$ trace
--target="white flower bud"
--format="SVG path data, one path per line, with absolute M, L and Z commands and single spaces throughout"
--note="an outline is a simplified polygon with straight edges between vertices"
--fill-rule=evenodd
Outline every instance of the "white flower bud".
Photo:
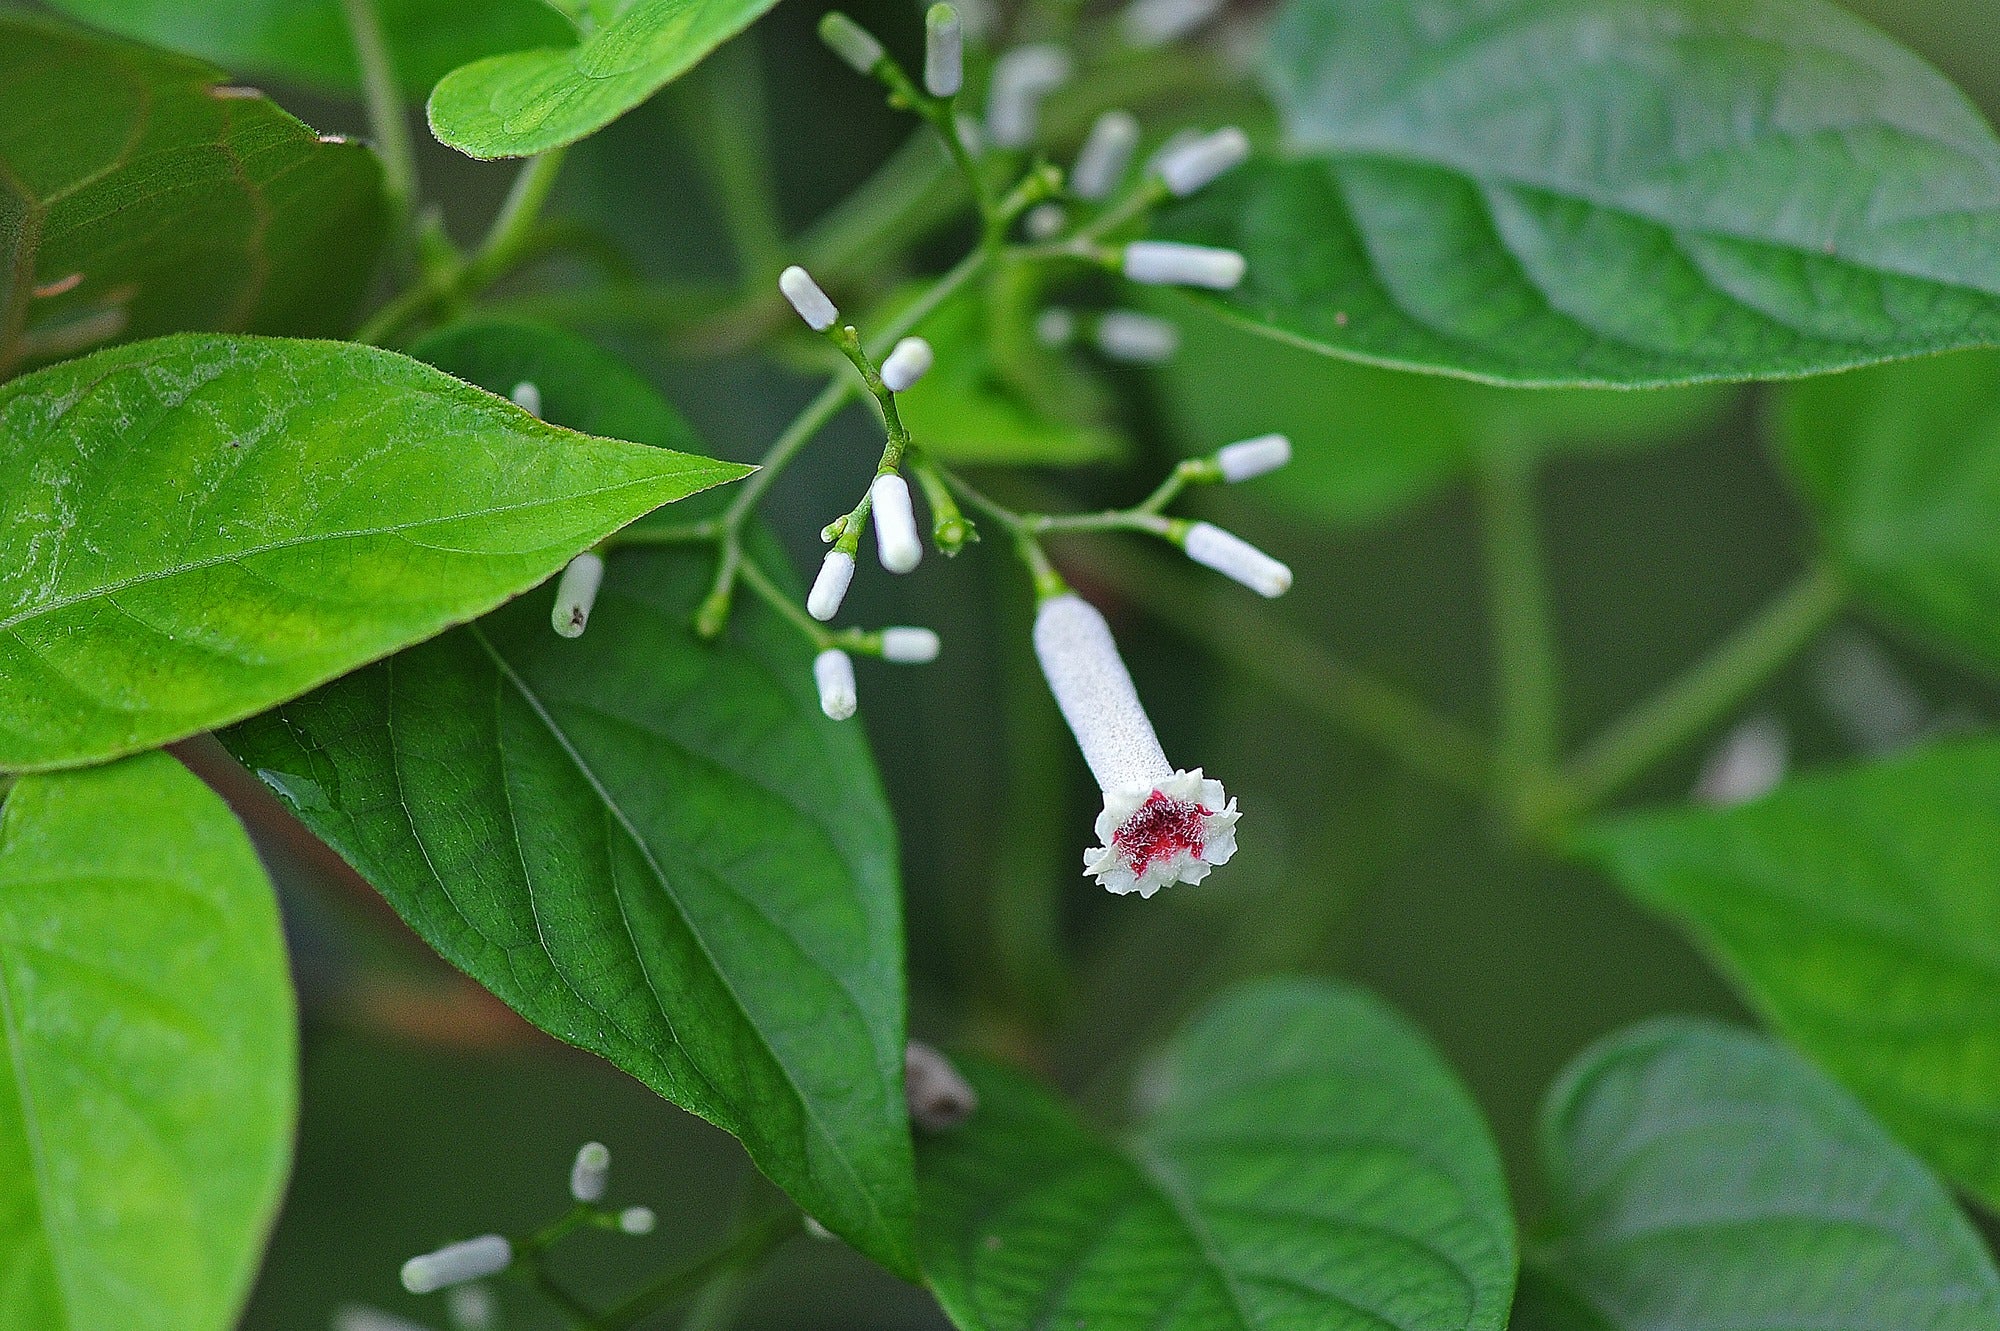
M 1023 229 L 1029 239 L 1040 241 L 1051 239 L 1062 231 L 1067 223 L 1067 214 L 1060 204 L 1052 203 L 1043 203 L 1030 210 L 1023 219 Z
M 488 1234 L 447 1246 L 430 1253 L 411 1258 L 401 1269 L 401 1283 L 412 1294 L 432 1293 L 452 1286 L 498 1274 L 512 1264 L 513 1251 L 509 1240 L 498 1234 Z
M 887 473 L 876 477 L 870 490 L 879 561 L 891 573 L 908 573 L 917 567 L 922 557 L 922 545 L 918 533 L 908 484 L 899 474 Z
M 962 112 L 955 117 L 955 123 L 960 141 L 967 153 L 976 158 L 984 152 L 986 144 L 982 124 L 970 114 Z M 949 158 L 948 150 L 945 155 Z
M 1288 567 L 1233 534 L 1205 522 L 1196 522 L 1187 531 L 1183 548 L 1191 559 L 1228 577 L 1268 598 L 1280 596 L 1292 585 L 1292 574 Z
M 852 660 L 843 650 L 828 649 L 819 653 L 814 662 L 813 669 L 823 711 L 830 719 L 844 720 L 853 716 L 859 706 Z
M 931 6 L 926 17 L 926 46 L 925 87 L 934 97 L 947 98 L 956 95 L 963 85 L 963 28 L 957 11 L 949 4 L 939 3 Z
M 522 381 L 514 386 L 510 394 L 510 400 L 521 409 L 538 418 L 542 416 L 543 408 L 542 396 L 537 385 L 529 381 Z
M 1155 163 L 1155 168 L 1170 192 L 1177 197 L 1186 197 L 1246 160 L 1250 152 L 1250 141 L 1239 127 L 1230 126 L 1176 145 L 1161 154 Z
M 1122 271 L 1129 280 L 1150 285 L 1183 285 L 1228 291 L 1240 284 L 1247 270 L 1247 262 L 1241 254 L 1232 250 L 1164 241 L 1136 241 L 1127 245 L 1123 250 Z
M 1774 717 L 1766 715 L 1749 718 L 1731 731 L 1705 760 L 1692 793 L 1697 801 L 1721 807 L 1730 807 L 1754 801 L 1776 787 L 1785 775 L 1789 763 L 1790 743 L 1784 724 Z
M 1120 17 L 1120 28 L 1127 42 L 1135 46 L 1149 48 L 1167 44 L 1191 33 L 1212 18 L 1223 6 L 1223 0 L 1133 0 Z
M 497 1323 L 497 1304 L 490 1288 L 480 1284 L 470 1284 L 453 1288 L 447 1296 L 451 1323 L 455 1331 L 492 1331 Z
M 349 1304 L 337 1309 L 330 1320 L 331 1331 L 430 1331 L 427 1327 L 409 1320 L 366 1306 Z
M 930 629 L 918 627 L 888 627 L 881 632 L 883 658 L 889 662 L 909 664 L 924 664 L 934 661 L 939 654 L 941 646 L 939 636 Z
M 1292 444 L 1288 437 L 1280 433 L 1273 433 L 1226 445 L 1215 454 L 1215 461 L 1225 482 L 1236 483 L 1267 474 L 1288 464 L 1292 457 Z
M 884 47 L 874 36 L 844 13 L 832 10 L 822 18 L 818 29 L 821 39 L 840 59 L 861 75 L 870 76 L 884 57 Z
M 1080 199 L 1094 200 L 1108 196 L 1123 177 L 1140 136 L 1140 126 L 1135 117 L 1123 110 L 1110 110 L 1097 117 L 1086 138 L 1069 177 L 1069 190 Z
M 958 1126 L 971 1117 L 978 1107 L 978 1097 L 972 1086 L 942 1053 L 927 1044 L 911 1040 L 906 1047 L 906 1099 L 911 1119 L 920 1130 L 942 1132 Z
M 641 1236 L 652 1233 L 657 1225 L 657 1215 L 651 1208 L 644 1206 L 631 1206 L 620 1212 L 618 1220 L 620 1230 L 627 1235 Z
M 1057 349 L 1068 345 L 1074 340 L 1076 333 L 1076 318 L 1070 310 L 1059 307 L 1050 307 L 1040 312 L 1035 321 L 1034 329 L 1037 340 L 1042 345 L 1051 349 Z
M 594 552 L 586 551 L 573 558 L 565 568 L 559 580 L 551 613 L 552 626 L 558 635 L 572 639 L 580 637 L 584 631 L 604 577 L 605 566 L 603 558 Z
M 988 97 L 987 128 L 993 143 L 1002 148 L 1026 147 L 1035 138 L 1041 99 L 1069 78 L 1073 66 L 1068 52 L 1050 43 L 1018 47 L 1001 55 L 994 63 Z
M 931 346 L 924 338 L 912 336 L 900 340 L 881 364 L 880 375 L 885 386 L 892 392 L 902 392 L 914 385 L 932 366 L 935 357 Z
M 608 1184 L 610 1153 L 602 1143 L 590 1142 L 579 1149 L 573 1164 L 570 1179 L 570 1190 L 574 1199 L 580 1202 L 594 1204 L 602 1200 Z
M 1178 327 L 1166 320 L 1135 311 L 1115 310 L 1101 315 L 1095 330 L 1095 343 L 1103 354 L 1115 360 L 1143 364 L 1163 362 L 1173 356 L 1178 349 L 1180 338 Z
M 810 1215 L 806 1215 L 803 1222 L 805 1232 L 809 1238 L 823 1242 L 832 1242 L 837 1241 L 837 1237 L 821 1223 Z
M 831 328 L 839 316 L 837 308 L 807 271 L 798 265 L 788 267 L 780 274 L 779 285 L 781 292 L 806 324 L 815 332 L 824 332 Z
M 807 599 L 806 608 L 812 617 L 823 622 L 830 621 L 837 614 L 854 577 L 856 561 L 852 554 L 836 549 L 826 555 Z

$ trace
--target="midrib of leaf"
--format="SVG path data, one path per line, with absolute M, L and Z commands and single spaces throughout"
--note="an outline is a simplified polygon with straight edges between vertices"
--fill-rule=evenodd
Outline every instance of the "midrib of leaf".
M 1140 1142 L 1111 1143 L 1112 1148 L 1124 1156 L 1141 1182 L 1150 1186 L 1181 1226 L 1223 1288 L 1238 1324 L 1247 1331 L 1257 1331 L 1258 1324 L 1249 1316 L 1242 1292 L 1233 1275 L 1223 1264 L 1215 1248 L 1213 1237 L 1194 1210 L 1192 1203 L 1175 1183 L 1167 1166 Z M 1355 1309 L 1380 1321 L 1380 1317 L 1364 1309 Z M 1345 1299 L 1333 1294 L 1335 1301 L 1351 1307 Z
M 681 905 L 650 846 L 541 700 L 475 623 L 466 628 L 566 754 L 639 853 L 653 875 L 662 897 L 669 902 L 744 1021 L 769 1057 L 821 1141 L 827 1145 L 852 1184 L 855 1194 L 864 1198 L 879 1231 L 894 1235 L 873 1191 L 861 1177 L 842 1142 L 827 1130 L 818 1105 L 797 1083 L 792 1072 L 742 1000 L 728 971 L 718 963 L 705 937 Z M 654 1005 L 671 1032 L 673 1025 L 644 956 L 631 932 L 624 899 L 614 885 L 612 889 L 642 974 L 654 999 Z M 687 1061 L 696 1074 L 708 1080 L 698 1063 L 690 1057 Z M 717 1090 L 717 1100 L 725 1105 L 732 1102 Z M 838 977 L 830 977 L 844 993 L 845 987 Z M 551 965 L 559 970 L 551 954 Z

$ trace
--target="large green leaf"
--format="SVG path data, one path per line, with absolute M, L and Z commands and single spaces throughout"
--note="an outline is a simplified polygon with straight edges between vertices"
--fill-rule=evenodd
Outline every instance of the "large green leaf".
M 584 138 L 650 98 L 768 10 L 776 0 L 627 0 L 617 17 L 574 46 L 551 47 L 490 57 L 454 70 L 440 81 L 429 100 L 429 123 L 439 141 L 479 159 L 533 155 Z
M 1734 1331 L 1780 1327 L 1787 1331 L 1988 1331 L 2000 1322 L 2000 1278 L 1976 1233 L 1928 1171 L 1888 1136 L 1847 1094 L 1799 1057 L 1750 1034 L 1703 1022 L 1662 1021 L 1635 1028 L 1586 1051 L 1552 1090 L 1543 1119 L 1543 1152 L 1555 1202 L 1555 1236 L 1536 1258 L 1555 1288 L 1540 1282 L 1519 1331 Z
M 0 388 L 0 622 L 0 768 L 41 768 L 97 760 L 233 721 L 487 609 L 545 578 L 573 554 L 650 509 L 743 473 L 736 465 L 578 434 L 541 423 L 510 404 L 399 355 L 351 345 L 191 334 L 132 345 L 49 368 Z
M 904 1006 L 900 905 L 892 824 L 859 729 L 821 716 L 805 647 L 794 629 L 753 603 L 741 607 L 731 639 L 703 645 L 688 626 L 710 578 L 709 561 L 690 552 L 630 551 L 613 558 L 587 633 L 572 642 L 552 633 L 548 592 L 523 598 L 481 621 L 393 657 L 227 733 L 229 746 L 377 888 L 430 944 L 547 1032 L 606 1057 L 669 1099 L 739 1136 L 763 1170 L 831 1228 L 897 1270 L 910 1273 L 914 1190 L 902 1086 Z
M 67 354 L 115 337 L 135 338 L 179 330 L 212 329 L 317 334 L 343 331 L 372 274 L 385 230 L 379 167 L 366 147 L 325 139 L 254 92 L 218 87 L 222 76 L 205 65 L 21 15 L 0 15 L 0 258 L 10 265 L 0 297 L 0 378 L 21 364 Z
M 358 92 L 360 79 L 342 0 L 47 0 L 52 7 L 99 27 L 210 60 L 242 74 L 271 75 L 337 91 Z M 419 99 L 450 69 L 488 55 L 561 41 L 571 33 L 570 25 L 541 0 L 374 0 L 403 90 Z
M 967 1125 L 920 1144 L 923 1265 L 940 1302 L 964 1331 L 1087 1326 L 1093 1331 L 1307 1327 L 1339 1331 L 1445 1331 L 1503 1327 L 1515 1279 L 1515 1243 L 1503 1179 L 1490 1137 L 1464 1091 L 1411 1025 L 1366 995 L 1318 981 L 1276 979 L 1227 994 L 1183 1032 L 1140 1087 L 1149 1107 L 1122 1143 L 1101 1136 L 1024 1078 L 991 1064 L 969 1064 L 981 1105 Z
M 1903 1139 L 1987 1203 L 2000 1205 L 2000 742 L 1949 745 L 1786 784 L 1760 802 L 1728 810 L 1688 809 L 1623 818 L 1592 828 L 1581 847 L 1644 901 L 1686 922 L 1771 1021 L 1844 1081 Z
M 0 1063 L 0 1327 L 8 1331 L 220 1331 L 234 1325 L 283 1190 L 296 1105 L 293 998 L 274 897 L 246 836 L 223 802 L 168 756 L 154 752 L 88 771 L 21 778 L 0 809 L 0 1028 L 9 1057 Z
M 1831 549 L 1856 586 L 1881 610 L 1992 666 L 2000 666 L 2000 354 L 1980 351 L 1864 370 L 1787 386 L 1777 413 L 1782 455 L 1812 502 Z
M 1418 6 L 1367 0 L 1290 0 L 1274 29 L 1264 73 L 1283 118 L 1291 161 L 1259 161 L 1198 196 L 1169 224 L 1176 235 L 1241 248 L 1250 276 L 1223 308 L 1270 335 L 1357 359 L 1516 383 L 1629 385 L 1803 374 L 2000 340 L 2000 143 L 1967 100 L 1938 73 L 1869 26 L 1823 0 L 1435 0 Z

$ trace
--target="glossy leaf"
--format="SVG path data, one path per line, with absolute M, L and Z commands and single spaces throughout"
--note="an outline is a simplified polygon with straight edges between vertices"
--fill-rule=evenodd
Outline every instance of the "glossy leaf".
M 919 1145 L 925 1271 L 943 1306 L 964 1331 L 1087 1326 L 1093 1331 L 1307 1327 L 1441 1331 L 1504 1327 L 1515 1275 L 1515 1243 L 1504 1185 L 1490 1136 L 1462 1088 L 1408 1022 L 1361 993 L 1314 980 L 1276 980 L 1246 986 L 1222 998 L 1183 1032 L 1139 1088 L 1147 1109 L 1127 1140 L 1118 1143 L 1085 1126 L 1045 1091 L 997 1065 L 969 1064 L 981 1105 L 968 1124 Z
M 548 590 L 523 598 L 484 620 L 391 658 L 228 732 L 226 742 L 321 836 L 367 877 L 430 944 L 547 1032 L 605 1057 L 672 1101 L 739 1136 L 763 1171 L 836 1232 L 896 1270 L 910 1273 L 914 1193 L 902 1085 L 904 1006 L 900 900 L 893 828 L 859 728 L 821 716 L 806 649 L 795 629 L 749 602 L 724 642 L 702 645 L 688 626 L 713 570 L 692 551 L 630 551 L 614 557 L 586 634 L 570 641 L 552 633 Z
M 223 75 L 204 65 L 23 15 L 0 15 L 0 255 L 11 267 L 0 308 L 0 377 L 19 367 L 113 340 L 195 329 L 321 334 L 343 332 L 373 272 L 385 230 L 380 168 L 360 144 L 326 140 L 255 92 L 222 86 Z
M 1841 1079 L 1888 1125 L 1945 1173 L 1991 1204 L 2000 1204 L 2000 846 L 2000 743 L 1958 743 L 1789 783 L 1758 803 L 1727 810 L 1678 810 L 1614 820 L 1589 831 L 1582 847 L 1643 901 L 1685 922 L 1775 1025 Z
M 51 7 L 98 27 L 203 58 L 243 75 L 271 76 L 352 94 L 360 90 L 360 77 L 342 0 L 49 0 Z M 374 0 L 401 88 L 419 99 L 450 69 L 488 55 L 568 40 L 572 27 L 540 0 Z
M 615 17 L 577 45 L 525 50 L 487 58 L 451 71 L 436 87 L 429 102 L 430 127 L 441 142 L 477 158 L 531 156 L 586 137 L 651 97 L 769 9 L 776 0 L 630 0 Z
M 1551 1092 L 1543 1120 L 1543 1151 L 1555 1201 L 1556 1236 L 1540 1256 L 1548 1270 L 1520 1331 L 1730 1331 L 1751 1326 L 1807 1331 L 1982 1331 L 2000 1323 L 2000 1278 L 1977 1235 L 1936 1180 L 1838 1087 L 1800 1057 L 1747 1033 L 1695 1021 L 1662 1021 L 1617 1035 L 1586 1052 Z
M 2000 666 L 2000 353 L 1973 352 L 1866 370 L 1788 386 L 1777 414 L 1782 455 L 1814 506 L 1831 549 L 1854 583 L 1881 611 L 1990 666 Z
M 742 474 L 735 465 L 586 436 L 543 424 L 505 402 L 401 356 L 355 345 L 182 335 L 98 353 L 0 386 L 0 577 L 0 768 L 42 768 L 99 760 L 236 720 L 489 608 L 546 577 L 575 553 L 649 509 Z
M 235 1326 L 288 1172 L 297 1093 L 293 998 L 274 896 L 247 838 L 224 803 L 171 758 L 156 752 L 80 772 L 22 778 L 0 808 L 0 1025 L 10 1057 L 0 1063 L 0 1324 L 7 1331 L 219 1331 Z
M 1964 96 L 1916 56 L 1824 0 L 1442 0 L 1417 6 L 1367 0 L 1290 0 L 1274 28 L 1264 66 L 1292 160 L 1256 162 L 1194 198 L 1169 225 L 1173 235 L 1241 248 L 1249 259 L 1249 279 L 1222 307 L 1269 335 L 1356 359 L 1513 383 L 1623 386 L 1802 374 L 2000 341 L 2000 142 Z

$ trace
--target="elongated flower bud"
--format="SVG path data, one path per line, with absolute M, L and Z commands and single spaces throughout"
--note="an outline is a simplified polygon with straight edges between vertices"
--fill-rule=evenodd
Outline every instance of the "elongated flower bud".
M 933 96 L 944 98 L 955 96 L 963 85 L 963 28 L 957 11 L 949 4 L 939 3 L 931 6 L 926 16 L 926 42 L 925 87 Z
M 823 42 L 844 62 L 862 76 L 871 76 L 885 55 L 883 45 L 870 33 L 841 11 L 831 11 L 824 16 L 819 25 L 819 34 Z
M 1223 0 L 1133 0 L 1120 17 L 1120 30 L 1131 45 L 1149 48 L 1167 44 L 1189 34 L 1212 18 L 1223 7 Z
M 1113 310 L 1101 315 L 1095 330 L 1095 342 L 1101 352 L 1111 359 L 1140 364 L 1156 363 L 1170 359 L 1178 349 L 1180 338 L 1178 327 L 1166 320 L 1135 311 Z
M 490 1288 L 483 1284 L 469 1284 L 456 1287 L 448 1293 L 449 1320 L 453 1331 L 494 1331 L 498 1318 L 497 1303 Z
M 631 1206 L 620 1212 L 618 1222 L 620 1230 L 627 1235 L 642 1236 L 650 1233 L 657 1227 L 657 1214 L 648 1206 Z
M 910 1118 L 917 1127 L 928 1132 L 941 1132 L 959 1126 L 976 1112 L 978 1104 L 977 1092 L 956 1068 L 941 1052 L 923 1042 L 911 1041 L 906 1048 L 906 1097 Z
M 1198 882 L 1235 853 L 1238 812 L 1219 782 L 1204 778 L 1200 770 L 1176 771 L 1167 760 L 1102 615 L 1079 597 L 1066 593 L 1045 599 L 1038 609 L 1033 635 L 1037 656 L 1060 709 L 1105 797 L 1095 830 L 1102 844 L 1084 855 L 1084 870 L 1110 891 L 1148 896 L 1175 882 Z
M 1023 219 L 1023 230 L 1029 239 L 1039 241 L 1049 240 L 1059 234 L 1067 224 L 1068 218 L 1065 208 L 1055 203 L 1042 203 L 1031 209 Z
M 885 386 L 892 392 L 902 392 L 914 385 L 933 365 L 934 355 L 931 345 L 924 338 L 912 336 L 900 340 L 881 364 L 880 376 Z
M 501 1273 L 513 1262 L 513 1252 L 510 1242 L 502 1235 L 488 1234 L 450 1245 L 430 1253 L 411 1258 L 401 1268 L 401 1282 L 411 1294 L 424 1294 Z
M 806 324 L 815 332 L 827 332 L 839 317 L 837 308 L 807 271 L 798 265 L 788 267 L 780 274 L 779 285 L 781 292 Z
M 1216 453 L 1215 460 L 1223 480 L 1229 483 L 1245 481 L 1279 469 L 1290 462 L 1293 450 L 1290 438 L 1278 432 L 1226 445 Z
M 854 576 L 857 561 L 852 554 L 836 549 L 826 555 L 807 599 L 806 608 L 813 618 L 823 622 L 830 621 L 837 614 Z
M 349 1304 L 337 1309 L 330 1320 L 331 1331 L 430 1331 L 425 1326 L 376 1309 L 360 1305 Z
M 908 485 L 899 474 L 890 473 L 877 476 L 870 489 L 879 560 L 886 570 L 900 574 L 911 572 L 921 562 L 922 550 Z
M 510 394 L 510 400 L 524 411 L 539 418 L 543 412 L 543 403 L 542 396 L 537 385 L 529 381 L 522 381 L 514 386 Z
M 1190 558 L 1230 578 L 1268 598 L 1281 596 L 1292 585 L 1292 574 L 1289 568 L 1235 535 L 1205 522 L 1196 522 L 1186 532 L 1184 548 Z
M 1069 77 L 1073 65 L 1067 52 L 1051 43 L 1018 47 L 1001 55 L 994 63 L 988 98 L 987 127 L 992 142 L 1001 149 L 1026 147 L 1035 138 L 1041 100 Z
M 1124 247 L 1122 262 L 1123 273 L 1129 279 L 1143 284 L 1192 286 L 1228 291 L 1240 284 L 1247 270 L 1247 262 L 1241 254 L 1232 250 L 1164 241 L 1135 241 Z
M 1036 319 L 1034 329 L 1037 340 L 1043 346 L 1054 349 L 1066 346 L 1074 340 L 1076 333 L 1076 318 L 1072 311 L 1059 307 L 1052 307 L 1042 310 Z
M 602 583 L 605 569 L 604 559 L 594 552 L 586 551 L 572 559 L 560 576 L 551 613 L 552 626 L 558 635 L 573 639 L 582 636 Z
M 1785 775 L 1789 763 L 1790 741 L 1785 726 L 1775 717 L 1764 715 L 1750 718 L 1731 730 L 1704 763 L 1692 794 L 1696 800 L 1721 807 L 1731 807 L 1756 800 L 1777 786 Z
M 830 719 L 843 720 L 853 716 L 859 706 L 853 664 L 847 653 L 838 649 L 826 649 L 815 658 L 813 669 L 823 711 Z
M 579 1149 L 573 1164 L 570 1179 L 570 1190 L 574 1199 L 582 1203 L 594 1204 L 602 1200 L 608 1184 L 610 1153 L 602 1143 L 590 1142 Z
M 1177 197 L 1186 197 L 1246 160 L 1250 152 L 1250 141 L 1240 128 L 1230 126 L 1176 145 L 1171 151 L 1163 152 L 1155 164 L 1155 168 L 1170 192 Z
M 882 656 L 886 661 L 908 664 L 924 664 L 934 661 L 940 653 L 941 644 L 938 635 L 930 629 L 918 627 L 890 627 L 882 630 Z
M 1134 116 L 1124 110 L 1110 110 L 1098 116 L 1083 144 L 1069 178 L 1069 188 L 1079 199 L 1094 200 L 1108 196 L 1124 176 L 1140 135 L 1140 125 Z

